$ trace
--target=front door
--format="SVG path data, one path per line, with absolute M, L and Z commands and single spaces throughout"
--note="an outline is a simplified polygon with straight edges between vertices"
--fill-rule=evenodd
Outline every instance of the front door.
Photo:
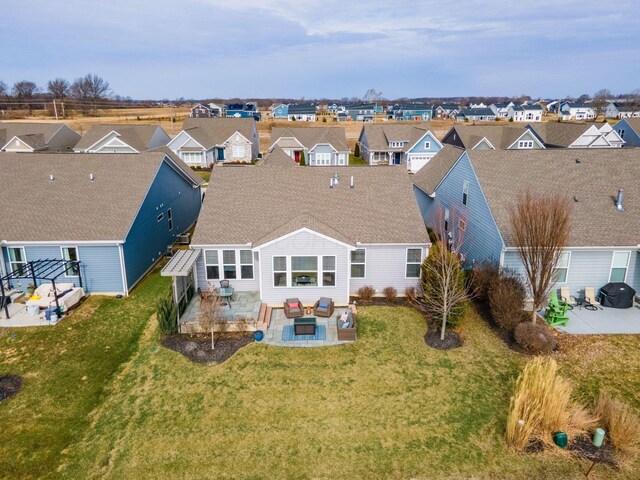
M 301 153 L 300 151 L 294 151 L 294 159 L 296 163 L 300 163 L 300 159 Z
M 392 164 L 395 165 L 400 165 L 401 163 L 401 153 L 399 152 L 394 152 L 393 155 L 392 160 Z
M 224 161 L 224 149 L 222 148 L 217 148 L 217 160 L 220 161 Z

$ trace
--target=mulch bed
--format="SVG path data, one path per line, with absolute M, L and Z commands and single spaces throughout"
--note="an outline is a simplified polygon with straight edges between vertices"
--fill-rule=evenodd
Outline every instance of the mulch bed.
M 350 296 L 349 301 L 350 303 L 354 303 L 358 306 L 410 306 L 409 300 L 405 297 L 397 297 L 394 302 L 389 302 L 383 297 L 374 297 L 370 300 L 363 300 L 356 296 Z
M 606 437 L 602 447 L 599 448 L 593 445 L 592 439 L 585 435 L 581 435 L 571 439 L 566 448 L 575 456 L 611 466 L 615 467 L 619 465 L 615 459 L 615 454 L 614 449 L 611 443 L 606 441 Z
M 231 357 L 240 349 L 250 343 L 255 342 L 251 332 L 244 332 L 242 333 L 227 333 L 219 334 L 215 342 L 215 347 L 213 351 L 211 348 L 211 339 L 210 335 L 204 335 L 192 336 L 184 334 L 175 334 L 165 337 L 162 341 L 163 346 L 180 353 L 193 362 L 201 364 L 214 363 L 222 363 Z
M 447 350 L 461 347 L 463 345 L 463 341 L 460 335 L 455 331 L 448 329 L 445 332 L 445 336 L 444 340 L 441 339 L 440 330 L 440 325 L 432 324 L 428 326 L 427 331 L 424 336 L 424 340 L 427 345 L 438 350 Z
M 20 376 L 12 375 L 6 375 L 4 376 L 0 376 L 0 401 L 6 400 L 19 392 L 22 386 L 22 379 Z

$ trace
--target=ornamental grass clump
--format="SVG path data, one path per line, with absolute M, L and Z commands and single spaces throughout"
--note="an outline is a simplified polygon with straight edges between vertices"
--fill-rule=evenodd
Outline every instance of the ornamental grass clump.
M 637 415 L 633 412 L 630 406 L 612 398 L 608 393 L 601 393 L 594 405 L 594 413 L 599 420 L 600 424 L 605 430 L 606 434 L 623 461 L 634 461 L 640 452 L 639 446 L 640 436 L 640 420 Z

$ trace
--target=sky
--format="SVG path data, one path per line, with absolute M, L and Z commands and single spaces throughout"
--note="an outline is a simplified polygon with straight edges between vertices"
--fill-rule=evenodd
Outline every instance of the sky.
M 591 94 L 605 87 L 616 95 L 640 88 L 640 0 L 561 0 L 381 0 L 106 0 L 99 2 L 83 0 L 1 0 L 0 43 L 4 52 L 0 79 L 10 86 L 17 80 L 29 79 L 44 87 L 49 79 L 60 77 L 72 80 L 91 72 L 109 80 L 114 93 L 138 99 L 213 98 L 324 98 L 361 97 L 370 87 L 382 92 L 385 97 L 526 96 L 550 98 Z

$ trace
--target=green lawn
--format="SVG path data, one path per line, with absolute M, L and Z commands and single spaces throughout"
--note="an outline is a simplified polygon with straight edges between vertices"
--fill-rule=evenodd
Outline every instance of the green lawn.
M 361 166 L 368 165 L 368 164 L 364 159 L 360 157 L 356 157 L 352 154 L 350 154 L 349 157 L 349 165 L 352 166 Z
M 210 171 L 209 171 L 200 170 L 195 172 L 199 175 L 200 175 L 203 180 L 208 183 L 210 179 L 211 173 Z
M 1 432 L 0 472 L 8 477 L 38 476 L 49 470 L 54 478 L 166 478 L 471 478 L 514 479 L 581 478 L 589 464 L 562 456 L 515 455 L 506 451 L 501 438 L 513 382 L 527 358 L 510 351 L 472 310 L 463 326 L 464 348 L 446 352 L 435 351 L 423 344 L 424 321 L 414 310 L 404 307 L 360 307 L 357 343 L 351 345 L 313 349 L 281 348 L 252 343 L 222 365 L 197 366 L 176 353 L 160 347 L 155 322 L 147 322 L 154 298 L 167 284 L 156 275 L 150 277 L 129 300 L 94 299 L 55 329 L 21 333 L 3 359 L 4 369 L 28 375 L 26 390 L 0 407 L 0 418 L 11 418 L 10 430 Z M 577 381 L 579 393 L 588 397 L 593 388 L 609 382 L 611 389 L 639 409 L 640 366 L 638 337 L 598 338 L 597 351 L 588 351 L 581 339 L 557 357 L 565 374 Z M 598 466 L 593 478 L 638 478 L 637 466 L 624 473 Z

